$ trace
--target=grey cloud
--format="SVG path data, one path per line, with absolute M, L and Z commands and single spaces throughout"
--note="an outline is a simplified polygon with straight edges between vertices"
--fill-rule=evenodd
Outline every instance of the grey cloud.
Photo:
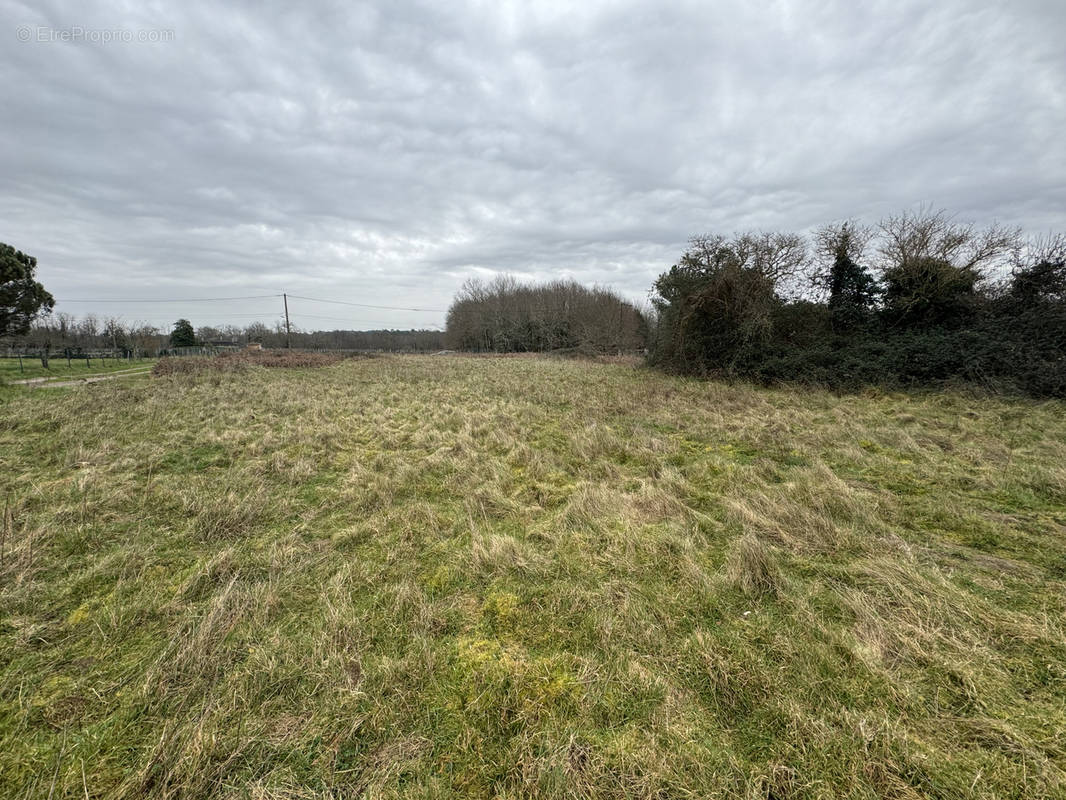
M 871 220 L 920 202 L 942 205 L 969 219 L 1019 224 L 1035 232 L 1064 228 L 1066 150 L 1059 141 L 1066 116 L 1066 56 L 1059 45 L 1066 23 L 1066 6 L 1056 1 L 1014 3 L 835 2 L 721 3 L 393 3 L 316 11 L 279 4 L 85 5 L 0 2 L 0 94 L 6 111 L 0 134 L 0 238 L 39 256 L 41 277 L 67 311 L 123 314 L 165 323 L 180 314 L 221 322 L 230 314 L 277 314 L 271 302 L 252 301 L 211 308 L 175 305 L 149 309 L 73 303 L 85 298 L 190 297 L 287 292 L 374 304 L 444 308 L 464 278 L 499 270 L 540 278 L 565 275 L 613 286 L 639 301 L 693 233 L 761 227 L 802 230 L 829 220 L 858 215 Z M 173 30 L 173 42 L 17 42 L 17 26 Z M 371 319 L 399 326 L 442 323 L 443 314 L 351 310 L 352 327 Z

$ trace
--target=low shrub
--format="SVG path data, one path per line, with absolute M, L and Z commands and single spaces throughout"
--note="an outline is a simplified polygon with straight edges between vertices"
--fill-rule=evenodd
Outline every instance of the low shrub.
M 242 370 L 252 366 L 275 368 L 325 367 L 339 362 L 349 356 L 345 354 L 288 350 L 247 350 L 236 353 L 229 353 L 208 357 L 170 357 L 162 359 L 153 367 L 152 374 L 158 376 L 189 374 L 198 374 L 206 372 L 229 372 Z

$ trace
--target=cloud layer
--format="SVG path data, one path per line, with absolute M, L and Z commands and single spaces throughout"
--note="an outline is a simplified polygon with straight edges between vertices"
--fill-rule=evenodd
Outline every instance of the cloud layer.
M 377 305 L 444 309 L 463 279 L 502 270 L 540 279 L 562 276 L 611 286 L 639 301 L 693 233 L 761 228 L 799 230 L 853 215 L 871 220 L 922 202 L 947 207 L 964 219 L 1018 224 L 1035 232 L 1066 228 L 1066 48 L 1066 3 L 892 2 L 661 3 L 396 2 L 319 11 L 283 4 L 29 4 L 0 1 L 0 93 L 5 111 L 0 137 L 0 238 L 40 258 L 39 276 L 66 311 L 112 313 L 165 325 L 181 314 L 199 324 L 276 317 L 281 305 L 269 299 L 215 303 L 124 304 L 81 301 L 141 298 L 175 300 L 286 293 Z M 441 325 L 444 314 L 292 302 L 294 319 L 303 328 Z M 141 32 L 161 32 L 164 41 L 136 41 Z M 134 41 L 102 41 L 111 30 Z

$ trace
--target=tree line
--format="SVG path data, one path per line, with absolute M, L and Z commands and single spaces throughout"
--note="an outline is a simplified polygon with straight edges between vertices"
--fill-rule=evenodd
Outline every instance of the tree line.
M 586 287 L 572 280 L 550 282 L 541 285 L 523 284 L 512 276 L 504 275 L 487 282 L 475 279 L 466 281 L 448 310 L 445 341 L 451 349 L 479 352 L 528 352 L 567 351 L 593 353 L 631 352 L 645 348 L 648 323 L 645 314 L 633 304 L 608 289 Z
M 650 363 L 684 374 L 739 376 L 766 382 L 799 380 L 847 390 L 867 385 L 925 385 L 961 380 L 1042 396 L 1066 396 L 1066 237 L 1060 235 L 1024 240 L 1018 230 L 960 224 L 944 211 L 923 209 L 887 217 L 874 227 L 854 221 L 826 225 L 810 237 L 781 233 L 695 237 L 678 262 L 656 280 L 652 300 L 656 315 L 649 355 Z
M 141 323 L 127 323 L 117 317 L 103 317 L 93 314 L 87 314 L 81 317 L 63 312 L 40 317 L 32 322 L 19 337 L 8 337 L 7 345 L 28 352 L 61 354 L 68 351 L 74 354 L 106 351 L 122 353 L 130 352 L 139 355 L 153 355 L 168 342 L 168 337 L 156 327 Z
M 117 317 L 102 317 L 92 314 L 77 317 L 67 312 L 40 316 L 26 327 L 21 335 L 8 338 L 9 345 L 31 353 L 69 353 L 76 354 L 103 351 L 132 354 L 138 357 L 154 357 L 179 347 L 224 345 L 245 346 L 255 342 L 267 348 L 285 348 L 324 350 L 331 349 L 400 352 L 430 352 L 444 349 L 444 333 L 438 330 L 305 331 L 295 327 L 289 334 L 281 322 L 271 326 L 258 322 L 243 326 L 230 325 L 193 327 L 188 320 L 178 319 L 170 331 L 145 323 L 127 323 Z
M 436 352 L 444 349 L 444 331 L 430 329 L 398 330 L 369 330 L 293 331 L 291 335 L 291 346 L 295 348 L 317 350 L 351 350 L 414 353 Z M 285 347 L 286 338 L 283 327 L 280 333 L 274 332 L 261 340 L 265 347 Z
M 654 281 L 649 310 L 642 310 L 613 291 L 568 280 L 526 285 L 510 276 L 465 282 L 448 310 L 446 330 L 287 331 L 281 323 L 194 329 L 185 319 L 169 334 L 149 325 L 127 325 L 117 318 L 50 313 L 55 301 L 34 278 L 35 258 L 0 244 L 0 337 L 43 351 L 111 349 L 151 355 L 180 344 L 260 342 L 266 347 L 424 352 L 446 348 L 478 352 L 540 352 L 607 353 L 645 351 L 652 366 L 689 375 L 739 377 L 765 382 L 807 382 L 845 390 L 871 385 L 931 385 L 961 380 L 1034 395 L 1066 397 L 1066 235 L 1024 239 L 1018 229 L 961 224 L 945 211 L 925 208 L 886 217 L 874 226 L 853 220 L 823 226 L 812 234 L 761 232 L 693 237 L 678 261 Z
M 568 280 L 529 286 L 507 276 L 464 284 L 448 312 L 446 341 L 450 348 L 481 352 L 546 351 L 613 352 L 647 349 L 648 362 L 664 370 L 698 376 L 742 377 L 762 382 L 803 382 L 848 390 L 870 385 L 893 386 L 936 385 L 958 380 L 1040 396 L 1066 396 L 1066 235 L 1025 239 L 1019 229 L 959 223 L 947 211 L 924 208 L 887 217 L 874 226 L 853 220 L 825 225 L 810 235 L 780 232 L 695 236 L 678 261 L 654 281 L 649 314 L 606 289 L 590 289 Z
M 259 321 L 243 327 L 233 325 L 217 327 L 203 326 L 194 330 L 188 320 L 177 320 L 170 335 L 171 347 L 230 343 L 243 346 L 254 342 L 268 349 L 291 347 L 297 349 L 326 350 L 366 350 L 396 352 L 430 352 L 444 349 L 443 331 L 428 329 L 404 329 L 307 331 L 293 325 L 289 331 L 280 320 L 271 327 Z
M 246 326 L 195 327 L 186 319 L 178 319 L 169 332 L 147 323 L 127 323 L 117 316 L 102 317 L 89 313 L 80 318 L 68 313 L 53 313 L 55 299 L 36 279 L 37 259 L 9 245 L 0 242 L 0 344 L 8 349 L 39 354 L 46 365 L 49 354 L 81 354 L 105 351 L 115 354 L 142 356 L 156 356 L 178 347 L 205 345 L 245 345 L 256 343 L 268 348 L 292 347 L 302 349 L 362 350 L 398 352 L 424 352 L 441 350 L 444 344 L 444 332 L 437 330 L 355 330 L 303 331 L 296 327 L 288 329 L 279 320 L 272 327 L 258 321 Z

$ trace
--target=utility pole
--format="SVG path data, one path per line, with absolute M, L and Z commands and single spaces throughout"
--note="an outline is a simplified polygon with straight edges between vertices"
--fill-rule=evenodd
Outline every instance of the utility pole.
M 283 299 L 285 312 L 286 332 L 286 348 L 291 349 L 291 333 L 288 308 L 287 303 L 287 294 L 283 292 Z

